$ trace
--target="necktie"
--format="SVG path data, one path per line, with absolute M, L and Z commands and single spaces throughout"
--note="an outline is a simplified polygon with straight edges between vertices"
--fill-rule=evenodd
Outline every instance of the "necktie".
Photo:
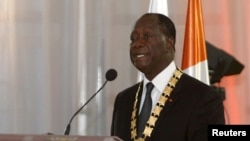
M 150 115 L 152 107 L 152 105 L 151 92 L 154 86 L 150 81 L 146 86 L 147 88 L 146 94 L 142 109 L 138 119 L 138 123 L 137 132 L 139 138 L 141 136 L 144 129 L 147 121 Z

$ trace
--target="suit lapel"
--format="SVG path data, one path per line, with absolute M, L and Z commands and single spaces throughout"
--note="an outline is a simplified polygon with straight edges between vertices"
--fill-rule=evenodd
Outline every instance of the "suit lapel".
M 158 101 L 156 106 L 153 110 L 153 112 L 150 117 L 144 130 L 142 138 L 138 138 L 140 139 L 144 139 L 151 136 L 151 134 L 158 128 L 160 122 L 165 116 L 171 108 L 175 101 L 173 101 L 173 100 L 175 93 L 178 94 L 178 87 L 177 87 L 179 80 L 180 80 L 183 73 L 182 71 L 177 68 L 164 90 L 164 92 L 160 97 L 159 101 Z M 136 139 L 136 125 L 134 125 L 138 122 L 134 120 L 138 119 L 138 115 L 139 107 L 140 99 L 142 92 L 142 88 L 139 92 L 137 91 L 136 97 L 135 104 L 132 116 L 131 127 L 131 131 L 132 139 Z M 173 95 L 173 96 L 170 95 L 174 94 Z
M 178 82 L 172 92 L 171 92 L 170 96 L 167 101 L 164 108 L 163 108 L 157 121 L 155 125 L 155 127 L 153 131 L 152 132 L 152 136 L 154 133 L 154 131 L 159 130 L 157 129 L 162 127 L 159 127 L 163 124 L 159 124 L 163 122 L 161 121 L 165 120 L 165 117 L 169 115 L 168 114 L 173 108 L 173 107 L 178 101 L 182 96 L 181 92 L 180 92 L 182 88 L 181 89 L 182 85 L 183 81 L 182 82 L 183 76 Z

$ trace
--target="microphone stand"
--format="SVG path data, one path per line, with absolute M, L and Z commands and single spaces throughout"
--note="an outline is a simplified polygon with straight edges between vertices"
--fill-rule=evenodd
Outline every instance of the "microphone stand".
M 92 95 L 85 103 L 85 104 L 80 107 L 71 118 L 68 124 L 64 133 L 64 135 L 69 135 L 71 127 L 71 123 L 74 118 L 87 104 L 101 91 L 108 81 L 109 80 L 106 80 L 103 85 L 99 88 L 97 92 Z

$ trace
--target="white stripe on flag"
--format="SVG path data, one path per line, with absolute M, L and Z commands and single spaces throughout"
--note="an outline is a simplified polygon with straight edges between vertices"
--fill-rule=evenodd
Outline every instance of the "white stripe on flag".
M 203 71 L 205 70 L 203 69 L 208 70 L 207 65 L 207 60 L 200 62 L 196 64 L 193 66 L 191 66 L 187 68 L 184 70 L 183 71 L 188 74 L 196 78 L 197 78 L 204 83 L 207 84 L 206 82 L 209 82 L 209 76 L 207 75 L 207 71 Z
M 159 13 L 163 14 L 167 16 L 169 15 L 168 12 L 168 5 L 167 0 L 150 0 L 149 11 L 149 13 Z

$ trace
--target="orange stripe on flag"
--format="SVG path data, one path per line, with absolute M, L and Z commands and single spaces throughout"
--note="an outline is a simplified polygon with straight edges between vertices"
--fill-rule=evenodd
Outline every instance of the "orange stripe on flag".
M 208 79 L 208 80 L 201 80 L 201 78 L 196 78 L 204 82 L 205 83 L 209 84 L 209 80 L 208 73 L 207 58 L 206 48 L 204 31 L 203 26 L 203 21 L 201 4 L 200 0 L 189 0 L 187 12 L 186 23 L 183 52 L 182 61 L 182 68 L 184 71 L 189 68 L 196 65 L 197 64 L 203 62 L 207 63 L 206 64 L 204 68 L 200 68 L 191 69 L 192 71 L 196 71 L 196 69 L 198 69 L 198 71 L 197 72 L 191 72 L 190 75 L 200 76 L 204 78 Z M 207 76 L 204 77 L 204 75 L 208 75 Z M 195 74 L 195 73 L 199 73 L 200 74 Z

